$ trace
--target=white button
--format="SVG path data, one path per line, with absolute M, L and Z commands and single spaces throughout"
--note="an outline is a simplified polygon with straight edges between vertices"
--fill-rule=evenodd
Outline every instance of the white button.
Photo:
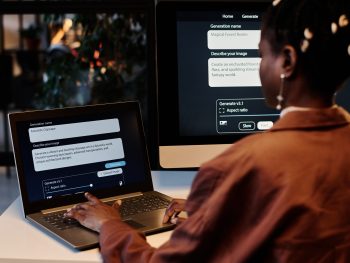
M 98 177 L 104 177 L 111 176 L 115 175 L 122 174 L 123 170 L 122 172 L 122 168 L 116 168 L 118 169 L 113 169 L 101 171 L 98 171 L 97 174 Z
M 273 122 L 271 121 L 261 121 L 257 123 L 257 128 L 260 130 L 266 130 L 270 129 L 273 125 Z

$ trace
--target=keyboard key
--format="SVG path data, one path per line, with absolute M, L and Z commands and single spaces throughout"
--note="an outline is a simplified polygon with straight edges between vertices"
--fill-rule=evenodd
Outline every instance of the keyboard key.
M 65 211 L 60 212 L 54 213 L 47 215 L 43 216 L 43 219 L 47 222 L 49 223 L 56 228 L 62 230 L 71 229 L 69 228 L 75 227 L 80 224 L 75 219 L 69 218 L 65 218 L 64 215 Z
M 123 199 L 122 204 L 120 208 L 120 212 L 123 218 L 140 213 L 153 211 L 156 210 L 166 208 L 169 204 L 170 202 L 158 196 L 152 195 L 142 195 L 144 196 L 139 196 L 126 199 Z

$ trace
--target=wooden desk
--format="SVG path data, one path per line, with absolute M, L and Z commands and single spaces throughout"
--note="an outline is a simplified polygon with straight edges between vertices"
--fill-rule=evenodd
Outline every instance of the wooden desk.
M 65 263 L 101 262 L 100 256 L 97 249 L 93 249 L 81 252 L 73 250 L 43 232 L 35 226 L 26 221 L 23 217 L 20 198 L 17 198 L 7 210 L 0 217 L 0 263 L 15 263 L 19 262 L 32 263 L 36 262 Z M 195 172 L 179 172 L 155 171 L 151 173 L 155 190 L 159 191 L 174 197 L 186 198 L 189 192 L 190 186 L 195 175 Z M 171 236 L 171 231 L 149 236 L 146 238 L 152 246 L 157 247 L 164 243 Z

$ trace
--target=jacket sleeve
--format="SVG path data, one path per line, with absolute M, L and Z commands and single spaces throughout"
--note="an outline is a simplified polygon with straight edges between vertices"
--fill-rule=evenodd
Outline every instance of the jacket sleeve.
M 123 222 L 114 220 L 106 222 L 102 227 L 100 233 L 100 240 L 101 254 L 104 262 L 136 262 L 140 263 L 147 262 L 190 262 L 196 259 L 198 251 L 201 251 L 201 243 L 205 228 L 202 215 L 199 209 L 203 203 L 204 199 L 208 197 L 219 181 L 220 173 L 212 169 L 206 169 L 200 171 L 194 180 L 192 189 L 186 206 L 190 211 L 190 217 L 175 229 L 169 241 L 157 249 L 150 246 L 147 242 L 144 235 L 138 232 Z
M 136 231 L 122 221 L 112 220 L 105 223 L 102 227 L 100 233 L 100 250 L 103 262 L 111 262 L 115 263 L 120 262 L 149 262 L 151 257 L 155 250 L 147 243 L 143 234 Z

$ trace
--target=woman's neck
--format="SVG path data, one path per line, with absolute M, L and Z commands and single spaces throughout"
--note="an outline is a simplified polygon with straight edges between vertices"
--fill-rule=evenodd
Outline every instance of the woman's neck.
M 328 94 L 320 92 L 321 88 L 310 88 L 310 86 L 303 78 L 295 79 L 286 86 L 285 103 L 284 108 L 291 106 L 307 108 L 326 108 L 330 107 L 335 104 L 334 94 L 330 93 Z

